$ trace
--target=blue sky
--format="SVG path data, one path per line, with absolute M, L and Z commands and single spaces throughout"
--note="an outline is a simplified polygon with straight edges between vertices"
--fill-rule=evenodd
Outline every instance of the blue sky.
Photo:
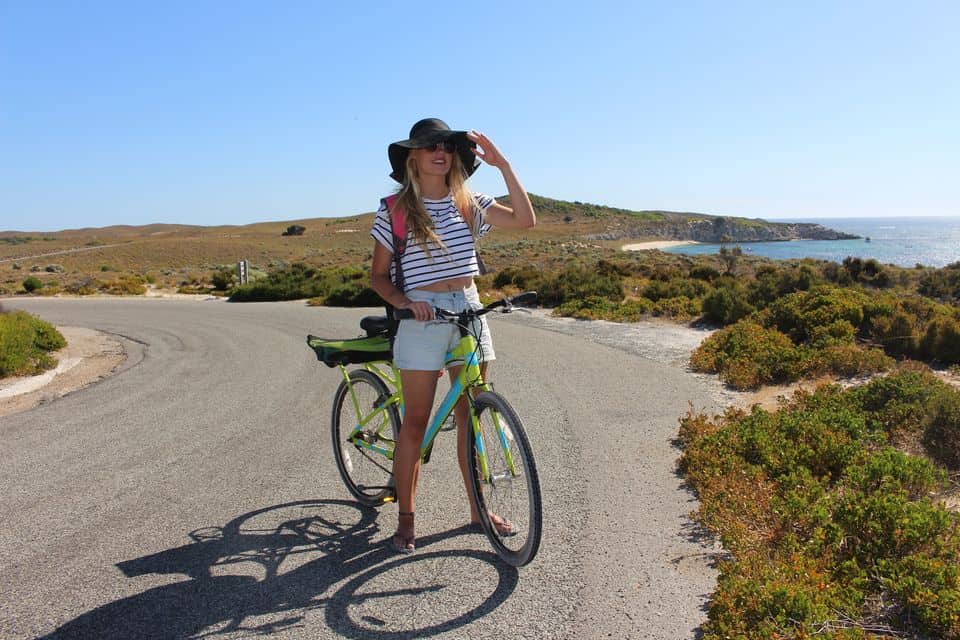
M 633 209 L 662 209 L 767 218 L 960 214 L 960 45 L 956 36 L 960 7 L 958 2 L 551 2 L 416 3 L 410 2 L 60 2 L 4 0 L 0 4 L 0 228 L 38 231 L 118 224 L 179 223 L 216 225 L 370 212 L 390 189 L 387 143 L 407 137 L 411 123 L 424 116 L 439 116 L 456 128 L 476 128 L 488 134 L 510 159 L 528 192 Z M 500 196 L 506 191 L 497 171 L 484 165 L 471 181 L 474 190 Z

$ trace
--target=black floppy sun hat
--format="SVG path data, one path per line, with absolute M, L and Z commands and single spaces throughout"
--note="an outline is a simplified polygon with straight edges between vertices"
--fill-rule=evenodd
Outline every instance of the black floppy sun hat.
M 392 143 L 388 148 L 388 155 L 392 169 L 390 177 L 399 183 L 403 183 L 406 169 L 406 159 L 411 149 L 431 147 L 437 143 L 449 140 L 455 143 L 466 177 L 472 175 L 481 163 L 472 150 L 473 143 L 466 137 L 466 131 L 459 131 L 451 130 L 445 122 L 436 118 L 426 118 L 415 123 L 411 129 L 408 139 Z

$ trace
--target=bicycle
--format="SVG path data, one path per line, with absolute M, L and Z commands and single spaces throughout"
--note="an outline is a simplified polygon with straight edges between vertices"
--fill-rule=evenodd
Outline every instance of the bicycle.
M 468 459 L 476 473 L 471 474 L 470 490 L 477 503 L 482 529 L 500 558 L 516 568 L 530 563 L 539 549 L 542 531 L 542 506 L 539 479 L 530 442 L 519 416 L 506 399 L 483 380 L 479 363 L 477 336 L 470 334 L 471 321 L 500 308 L 506 313 L 536 300 L 535 291 L 499 300 L 479 309 L 457 313 L 435 308 L 436 321 L 454 322 L 461 332 L 459 345 L 447 354 L 447 362 L 465 363 L 428 425 L 419 451 L 423 465 L 429 462 L 434 443 L 461 396 L 468 398 L 468 419 L 474 436 Z M 367 316 L 359 323 L 367 336 L 345 340 L 327 340 L 308 334 L 307 341 L 320 360 L 331 367 L 339 367 L 343 380 L 334 394 L 331 429 L 336 465 L 348 490 L 360 502 L 373 507 L 396 501 L 392 469 L 394 448 L 401 423 L 403 401 L 399 370 L 393 365 L 390 344 L 396 323 L 385 316 Z M 515 524 L 516 535 L 500 536 L 489 514 L 493 513 Z M 395 310 L 397 318 L 412 317 L 410 311 Z M 349 371 L 348 365 L 363 365 Z

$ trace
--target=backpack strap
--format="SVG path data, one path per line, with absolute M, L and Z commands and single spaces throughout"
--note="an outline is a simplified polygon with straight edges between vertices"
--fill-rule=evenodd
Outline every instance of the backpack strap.
M 399 198 L 399 194 L 393 194 L 382 199 L 390 215 L 393 239 L 394 251 L 394 255 L 401 255 L 405 252 L 407 239 L 407 232 L 405 210 L 401 207 L 395 205 Z
M 394 272 L 394 285 L 403 293 L 405 288 L 401 257 L 406 250 L 407 238 L 406 218 L 404 209 L 396 204 L 399 198 L 398 194 L 393 194 L 380 200 L 387 210 L 391 220 Z M 394 307 L 388 303 L 385 303 L 386 316 L 393 322 L 389 332 L 391 344 L 396 332 L 396 321 L 394 317 Z

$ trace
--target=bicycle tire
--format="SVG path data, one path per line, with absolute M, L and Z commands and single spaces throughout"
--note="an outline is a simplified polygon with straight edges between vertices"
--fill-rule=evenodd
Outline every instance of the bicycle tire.
M 351 386 L 361 411 L 370 410 L 363 417 L 370 418 L 375 412 L 382 412 L 381 416 L 372 418 L 372 422 L 364 431 L 372 440 L 391 444 L 395 443 L 400 426 L 400 419 L 396 404 L 384 407 L 383 403 L 392 395 L 384 381 L 374 373 L 367 370 L 357 369 L 349 373 L 350 386 L 346 381 L 341 382 L 335 394 L 332 408 L 331 431 L 334 455 L 339 473 L 348 490 L 360 502 L 369 506 L 378 506 L 394 495 L 393 483 L 392 460 L 378 453 L 367 450 L 347 440 L 359 422 L 350 392 Z
M 471 491 L 478 507 L 482 527 L 495 551 L 503 561 L 515 567 L 521 567 L 532 561 L 539 549 L 542 533 L 542 504 L 539 479 L 531 445 L 518 415 L 505 398 L 495 392 L 482 392 L 474 399 L 474 409 L 480 425 L 480 434 L 489 468 L 488 479 L 481 478 L 476 438 L 472 438 L 469 454 L 470 468 L 477 470 L 471 477 Z M 490 516 L 491 512 L 512 523 L 518 533 L 508 537 L 500 536 Z M 499 438 L 493 421 L 496 415 L 504 429 L 504 439 Z M 507 464 L 507 451 L 513 460 L 514 473 Z

